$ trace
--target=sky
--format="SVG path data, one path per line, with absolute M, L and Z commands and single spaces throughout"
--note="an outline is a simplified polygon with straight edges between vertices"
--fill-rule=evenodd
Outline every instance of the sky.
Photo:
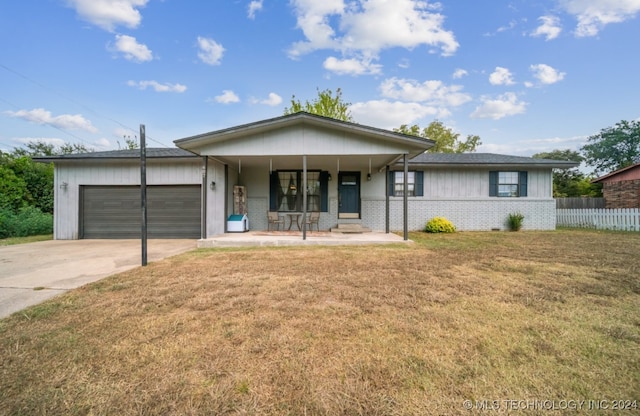
M 139 138 L 139 126 L 144 123 L 148 147 L 173 147 L 173 140 L 283 115 L 292 100 L 314 100 L 320 91 L 340 89 L 356 123 L 392 130 L 403 124 L 425 126 L 437 119 L 461 136 L 480 135 L 482 144 L 477 151 L 528 156 L 556 149 L 578 150 L 590 136 L 620 121 L 640 119 L 640 0 L 444 0 L 440 1 L 396 0 L 6 0 L 0 2 L 0 150 L 9 151 L 33 140 L 56 144 L 77 143 L 99 151 L 123 148 L 126 140 Z

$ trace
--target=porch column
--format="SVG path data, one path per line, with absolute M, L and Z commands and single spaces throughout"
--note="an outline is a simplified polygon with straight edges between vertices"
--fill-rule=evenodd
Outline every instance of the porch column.
M 385 171 L 385 196 L 386 194 L 385 203 L 385 232 L 388 234 L 390 231 L 390 209 L 389 176 L 390 168 L 387 164 Z
M 403 208 L 403 218 L 404 222 L 403 226 L 404 230 L 404 241 L 408 240 L 408 158 L 406 152 L 403 157 L 404 165 L 404 185 Z
M 306 225 L 307 203 L 307 156 L 303 154 L 303 176 L 301 189 L 303 193 L 303 201 L 302 224 L 302 228 L 303 240 L 306 240 Z

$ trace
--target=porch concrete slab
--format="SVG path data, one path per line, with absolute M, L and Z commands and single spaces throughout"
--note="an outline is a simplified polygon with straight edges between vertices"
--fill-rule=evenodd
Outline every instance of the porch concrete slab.
M 305 241 L 301 232 L 279 232 L 251 231 L 242 233 L 228 233 L 210 238 L 198 240 L 197 244 L 198 248 L 229 247 L 256 246 L 292 246 L 325 245 L 359 245 L 405 243 L 414 243 L 410 240 L 404 240 L 401 236 L 391 233 L 374 232 L 345 234 L 340 233 L 322 232 L 307 232 Z

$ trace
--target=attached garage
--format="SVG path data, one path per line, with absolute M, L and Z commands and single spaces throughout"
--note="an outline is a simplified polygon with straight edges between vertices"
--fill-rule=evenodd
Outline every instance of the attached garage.
M 89 239 L 125 239 L 141 237 L 141 194 L 139 186 L 81 186 L 80 238 Z M 147 238 L 201 238 L 201 187 L 197 185 L 147 186 Z
M 141 171 L 140 152 L 137 148 L 123 150 L 63 155 L 36 158 L 41 163 L 54 163 L 54 239 L 60 240 L 73 239 L 137 239 L 141 237 Z M 206 205 L 202 195 L 210 188 L 202 189 L 207 177 L 203 174 L 207 159 L 182 149 L 162 148 L 147 148 L 146 172 L 147 194 L 147 237 L 151 239 L 201 239 L 203 225 L 203 210 Z M 218 176 L 212 176 L 209 181 L 220 180 Z

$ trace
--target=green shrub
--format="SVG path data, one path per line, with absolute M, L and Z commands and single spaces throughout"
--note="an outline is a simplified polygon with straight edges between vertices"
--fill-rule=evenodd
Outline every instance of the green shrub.
M 454 225 L 450 221 L 443 217 L 435 217 L 430 220 L 427 223 L 424 230 L 425 232 L 434 233 L 452 233 L 456 230 Z
M 39 209 L 29 206 L 21 209 L 16 213 L 9 209 L 0 210 L 0 238 L 19 237 L 24 237 L 34 235 L 51 234 L 53 230 L 53 216 L 50 214 L 42 213 Z
M 523 222 L 524 218 L 524 215 L 520 213 L 512 213 L 508 215 L 508 217 L 507 222 L 508 226 L 511 231 L 519 231 L 522 227 Z

